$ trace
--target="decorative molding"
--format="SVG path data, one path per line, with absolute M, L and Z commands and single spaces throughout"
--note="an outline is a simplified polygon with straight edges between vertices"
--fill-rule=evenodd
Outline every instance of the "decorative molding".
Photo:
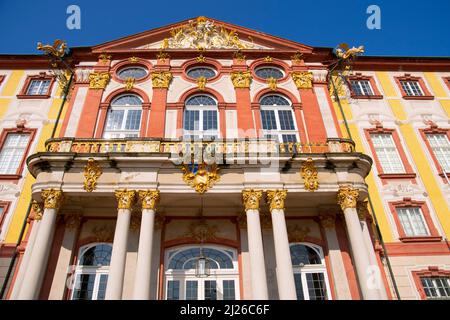
M 287 196 L 287 190 L 268 190 L 267 189 L 266 194 L 267 201 L 269 204 L 270 211 L 272 211 L 275 209 L 284 210 L 284 202 Z
M 247 71 L 237 71 L 231 73 L 231 79 L 235 88 L 249 88 L 252 79 L 251 72 Z
M 188 228 L 188 232 L 184 236 L 192 238 L 199 242 L 208 241 L 212 240 L 216 238 L 216 234 L 218 230 L 218 226 L 211 226 L 203 219 L 199 220 L 196 220 L 191 223 Z
M 101 168 L 98 164 L 93 158 L 89 158 L 86 165 L 84 169 L 84 175 L 85 179 L 84 184 L 84 188 L 87 192 L 91 192 L 96 189 L 97 181 L 99 177 L 100 177 L 102 173 L 102 169 Z
M 82 215 L 77 213 L 71 213 L 73 214 L 68 214 L 64 215 L 64 222 L 67 230 L 77 230 L 81 224 L 82 219 Z
M 119 190 L 115 190 L 115 196 L 118 202 L 118 209 L 131 209 L 132 206 L 135 198 L 136 193 L 134 190 L 120 189 Z
M 37 202 L 36 200 L 32 200 L 31 207 L 34 214 L 33 217 L 34 220 L 38 221 L 42 219 L 42 213 L 43 215 L 42 208 L 42 204 Z
M 305 189 L 312 192 L 316 191 L 319 187 L 318 174 L 316 167 L 314 165 L 312 158 L 308 158 L 307 160 L 303 162 L 301 169 L 301 177 L 303 178 L 304 182 Z
M 160 198 L 160 194 L 159 190 L 139 190 L 138 193 L 139 198 L 142 203 L 142 209 L 148 209 L 155 210 L 156 205 L 158 202 Z
M 100 226 L 94 226 L 92 229 L 92 233 L 93 233 L 96 240 L 96 242 L 113 242 L 114 234 L 114 228 L 112 225 L 108 224 L 104 224 Z
M 246 211 L 249 210 L 259 210 L 259 206 L 261 198 L 262 198 L 263 192 L 262 190 L 246 189 L 242 191 L 243 203 L 244 206 Z
M 313 74 L 312 72 L 306 71 L 299 71 L 297 72 L 292 72 L 291 75 L 293 80 L 295 84 L 298 89 L 308 89 L 312 88 Z
M 166 62 L 164 61 L 170 58 L 170 55 L 166 52 L 163 51 L 165 50 L 161 50 L 157 55 L 157 59 L 163 62 Z
M 366 220 L 366 218 L 370 216 L 370 214 L 368 208 L 368 201 L 363 201 L 361 202 L 357 202 L 357 210 L 358 216 L 360 220 Z
M 287 228 L 289 241 L 290 243 L 297 242 L 303 242 L 308 235 L 310 231 L 310 227 L 301 227 L 297 225 L 293 225 L 295 226 L 290 226 Z
M 206 58 L 201 54 L 197 57 L 196 56 L 196 60 L 198 63 L 202 63 L 206 62 Z
M 89 88 L 94 89 L 103 89 L 106 87 L 110 80 L 110 74 L 107 72 L 99 72 L 93 71 L 93 72 L 89 74 Z
M 319 218 L 320 224 L 323 228 L 328 229 L 336 228 L 335 227 L 335 221 L 336 217 L 333 215 L 327 214 L 329 215 L 320 215 Z
M 113 57 L 109 54 L 102 53 L 104 54 L 100 54 L 98 58 L 99 58 L 100 61 L 102 61 L 102 63 L 106 63 L 111 60 L 111 57 Z
M 205 90 L 206 85 L 207 81 L 207 78 L 203 76 L 199 76 L 201 77 L 197 78 L 197 83 L 198 89 L 202 91 Z
M 270 78 L 267 78 L 267 82 L 269 87 L 272 91 L 276 91 L 277 89 L 277 79 L 272 77 L 268 77 Z
M 129 78 L 126 78 L 124 85 L 125 83 L 125 90 L 127 91 L 131 91 L 133 89 L 136 79 L 132 77 L 127 77 Z
M 220 176 L 218 173 L 219 169 L 216 163 L 210 166 L 210 171 L 207 171 L 206 164 L 202 163 L 197 166 L 199 167 L 195 173 L 194 173 L 189 169 L 188 165 L 184 165 L 181 167 L 183 172 L 183 180 L 190 186 L 195 189 L 195 191 L 201 194 L 205 193 L 207 190 L 213 186 L 213 184 L 220 180 Z
M 266 62 L 273 62 L 273 58 L 269 55 L 267 56 L 263 59 L 265 63 Z
M 244 62 L 246 58 L 246 56 L 239 50 L 237 51 L 233 54 L 233 58 L 240 62 Z
M 168 71 L 161 71 L 157 72 L 152 72 L 151 76 L 152 78 L 152 82 L 153 88 L 168 88 L 173 77 L 172 73 Z
M 351 186 L 341 186 L 339 189 L 337 196 L 337 201 L 343 211 L 348 208 L 356 208 L 357 201 L 358 199 L 359 193 L 358 189 L 350 187 Z
M 44 208 L 47 209 L 58 209 L 61 205 L 63 198 L 63 193 L 61 190 L 49 189 L 44 189 L 46 190 L 42 190 L 41 195 L 44 201 Z
M 292 63 L 299 64 L 303 62 L 303 54 L 301 52 L 297 51 L 292 57 L 291 55 L 291 59 Z

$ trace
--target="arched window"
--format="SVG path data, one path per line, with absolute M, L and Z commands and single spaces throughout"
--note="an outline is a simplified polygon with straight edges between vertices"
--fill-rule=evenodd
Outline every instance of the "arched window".
M 234 300 L 239 299 L 239 278 L 237 256 L 236 250 L 231 248 L 218 246 L 204 245 L 202 248 L 202 256 L 206 258 L 206 262 L 211 271 L 209 277 L 199 278 L 195 274 L 196 263 L 201 254 L 199 246 L 184 246 L 166 251 L 165 266 L 165 297 L 169 300 Z
M 132 78 L 138 80 L 143 78 L 146 77 L 148 72 L 146 68 L 139 66 L 132 66 L 130 67 L 126 67 L 122 68 L 117 72 L 117 76 L 122 80 L 127 80 L 125 79 Z
M 103 135 L 104 138 L 115 138 L 138 137 L 139 135 L 141 123 L 142 101 L 140 97 L 132 94 L 126 94 L 118 97 L 113 100 L 108 110 L 105 127 Z
M 325 263 L 322 250 L 320 247 L 309 243 L 294 243 L 290 245 L 291 260 L 294 272 L 294 277 L 297 295 L 297 300 L 327 300 L 331 299 L 329 285 Z
M 196 95 L 189 98 L 185 103 L 184 120 L 184 137 L 188 139 L 196 139 L 213 140 L 219 137 L 218 127 L 219 129 L 218 118 L 218 112 L 217 103 L 215 99 L 208 95 Z
M 291 102 L 286 98 L 281 95 L 266 95 L 260 99 L 261 117 L 264 137 L 286 143 L 289 142 L 295 142 L 299 141 L 298 133 L 291 104 Z
M 105 296 L 107 282 L 112 250 L 112 245 L 105 243 L 97 243 L 82 247 L 79 252 L 79 257 L 75 271 L 74 278 L 75 280 L 71 298 L 74 300 L 104 300 Z
M 255 70 L 255 74 L 260 78 L 265 79 L 273 78 L 278 79 L 280 79 L 284 77 L 284 74 L 282 70 L 278 68 L 270 66 L 262 66 L 264 67 L 260 67 Z

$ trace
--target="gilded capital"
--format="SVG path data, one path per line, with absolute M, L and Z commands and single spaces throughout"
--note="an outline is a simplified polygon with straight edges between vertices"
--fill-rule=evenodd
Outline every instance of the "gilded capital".
M 173 77 L 172 73 L 168 71 L 161 71 L 159 72 L 153 72 L 151 76 L 152 76 L 152 82 L 153 88 L 168 88 L 171 81 Z
M 89 88 L 94 89 L 103 89 L 106 87 L 110 80 L 110 76 L 108 72 L 92 72 L 89 76 Z
M 291 75 L 294 82 L 298 89 L 308 89 L 312 88 L 312 84 L 313 76 L 312 72 L 306 71 L 302 71 L 300 72 L 293 72 Z
M 44 201 L 44 208 L 47 209 L 58 209 L 60 206 L 63 199 L 63 193 L 61 190 L 49 189 L 45 189 L 44 191 L 43 189 L 41 195 Z
M 307 190 L 313 192 L 319 188 L 318 173 L 313 161 L 310 157 L 307 160 L 303 162 L 301 169 L 301 175 L 303 179 L 305 188 Z
M 115 195 L 118 202 L 118 209 L 131 209 L 131 208 L 133 204 L 136 193 L 134 190 L 120 189 L 115 191 Z
M 321 226 L 326 229 L 334 228 L 335 226 L 335 216 L 333 215 L 328 214 L 326 215 L 320 215 L 319 218 Z
M 341 207 L 343 211 L 348 208 L 356 208 L 356 206 L 359 194 L 358 189 L 350 187 L 340 187 L 340 188 L 337 195 L 337 201 L 338 203 Z
M 33 200 L 31 206 L 32 206 L 32 210 L 34 214 L 32 219 L 36 220 L 38 221 L 42 219 L 42 208 L 40 203 L 39 203 L 35 200 Z
M 159 190 L 139 190 L 138 193 L 139 198 L 142 203 L 142 209 L 149 209 L 154 210 L 156 205 L 159 200 L 160 195 Z
M 260 198 L 261 200 L 263 194 L 262 190 L 246 189 L 242 191 L 242 193 L 244 208 L 245 206 L 245 210 L 259 210 L 259 206 Z
M 366 218 L 370 215 L 368 209 L 368 201 L 357 202 L 357 210 L 358 216 L 360 220 L 366 220 Z
M 101 168 L 98 164 L 93 158 L 89 158 L 87 163 L 84 169 L 84 173 L 85 179 L 84 184 L 84 188 L 87 192 L 91 192 L 96 189 L 97 181 L 99 177 L 100 177 L 102 173 L 102 169 Z
M 267 190 L 266 192 L 267 200 L 268 204 L 269 202 L 270 211 L 274 210 L 275 209 L 279 209 L 284 210 L 284 200 L 286 199 L 287 195 L 287 190 Z
M 236 72 L 232 72 L 231 75 L 231 79 L 235 88 L 248 88 L 250 87 L 251 79 L 252 79 L 251 74 L 249 71 L 238 71 Z

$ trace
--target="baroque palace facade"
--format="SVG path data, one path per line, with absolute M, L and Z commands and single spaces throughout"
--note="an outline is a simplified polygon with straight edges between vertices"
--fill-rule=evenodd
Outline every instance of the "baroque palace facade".
M 447 238 L 450 232 L 450 152 L 449 133 L 450 97 L 450 58 L 415 58 L 357 57 L 363 48 L 322 48 L 312 47 L 212 19 L 200 17 L 95 46 L 67 48 L 58 40 L 52 45 L 37 45 L 46 55 L 0 55 L 0 279 L 2 299 L 158 299 L 183 300 L 286 299 L 317 300 L 366 299 L 442 299 L 450 297 L 450 253 Z

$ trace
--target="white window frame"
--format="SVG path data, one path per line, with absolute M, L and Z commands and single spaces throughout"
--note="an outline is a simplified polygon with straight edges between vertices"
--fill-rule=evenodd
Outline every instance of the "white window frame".
M 450 150 L 450 142 L 446 133 L 426 133 L 425 135 L 428 140 L 428 142 L 430 146 L 431 151 L 433 152 L 434 156 L 438 163 L 441 168 L 439 169 L 443 171 L 443 172 L 448 173 L 450 172 L 450 158 L 446 156 L 446 154 L 445 148 L 448 148 Z M 439 140 L 435 137 L 439 135 L 440 136 L 444 136 L 447 142 L 447 146 L 442 146 L 439 142 Z M 433 144 L 431 140 L 434 140 L 436 146 L 433 146 Z M 444 166 L 441 162 L 441 160 L 445 161 Z M 448 152 L 447 153 L 450 153 L 450 151 L 446 151 Z
M 393 137 L 392 133 L 370 133 L 371 138 L 373 147 L 379 163 L 382 169 L 383 173 L 390 174 L 402 174 L 406 173 L 406 169 L 401 157 L 397 146 Z M 381 135 L 388 136 L 392 145 L 385 145 L 384 140 L 380 137 L 380 146 L 375 143 L 377 136 L 383 136 Z M 393 159 L 390 156 L 390 150 L 392 147 L 395 151 L 397 159 Z M 402 171 L 393 171 L 396 166 L 396 160 L 401 165 Z M 383 162 L 383 157 L 380 157 L 380 155 L 384 155 L 385 162 Z
M 424 96 L 425 94 L 418 80 L 400 80 L 400 83 L 404 92 L 405 92 L 406 96 Z M 413 83 L 415 83 L 420 92 L 420 94 L 415 93 L 414 89 L 415 89 L 412 84 Z
M 354 79 L 350 80 L 352 88 L 353 88 L 353 83 L 356 82 L 358 87 L 360 91 L 360 95 L 356 92 L 354 92 L 355 95 L 364 96 L 372 96 L 374 95 L 374 91 L 371 84 L 370 80 L 364 79 Z M 366 94 L 364 88 L 362 84 L 362 82 L 366 82 L 368 86 L 369 92 L 370 90 L 369 94 Z
M 186 281 L 198 281 L 197 291 L 198 297 L 197 301 L 204 299 L 204 283 L 209 280 L 216 281 L 217 300 L 223 300 L 223 280 L 233 280 L 235 288 L 235 300 L 240 300 L 240 279 L 237 252 L 235 248 L 222 246 L 212 245 L 207 244 L 202 247 L 206 248 L 210 248 L 222 251 L 229 251 L 233 252 L 232 260 L 233 264 L 233 269 L 210 269 L 210 274 L 208 277 L 200 278 L 196 277 L 195 273 L 196 269 L 182 270 L 178 270 L 166 269 L 170 262 L 170 256 L 172 252 L 194 248 L 199 248 L 199 245 L 189 246 L 182 246 L 171 248 L 165 252 L 165 265 L 164 288 L 164 296 L 167 301 L 168 287 L 168 281 L 179 281 L 179 300 L 186 300 Z
M 51 83 L 51 80 L 49 79 L 31 79 L 28 85 L 26 92 L 27 95 L 45 95 L 49 94 L 50 87 Z M 39 82 L 37 93 L 30 93 L 30 90 L 32 86 L 33 82 Z M 46 92 L 42 92 L 40 91 L 44 88 L 43 87 L 44 82 L 48 82 L 47 90 Z
M 80 248 L 78 257 L 77 262 L 73 276 L 74 281 L 73 285 L 74 285 L 71 291 L 70 299 L 74 301 L 75 289 L 78 283 L 78 279 L 79 279 L 81 275 L 88 274 L 90 275 L 95 274 L 94 288 L 93 286 L 92 299 L 90 300 L 97 300 L 99 291 L 100 279 L 102 275 L 107 275 L 109 281 L 109 270 L 110 266 L 103 266 L 99 267 L 91 266 L 84 266 L 80 265 L 82 259 L 87 250 L 98 245 L 108 245 L 113 246 L 109 243 L 103 243 L 91 243 Z
M 274 106 L 264 105 L 260 104 L 260 114 L 261 124 L 263 132 L 264 137 L 271 136 L 277 136 L 278 142 L 283 143 L 283 135 L 296 135 L 296 142 L 300 142 L 299 134 L 297 126 L 295 114 L 292 107 L 292 102 L 284 96 L 278 95 L 283 99 L 287 100 L 289 102 L 289 106 L 285 105 L 272 105 Z M 275 118 L 277 130 L 268 130 L 263 128 L 263 123 L 261 110 L 274 111 Z M 290 111 L 292 117 L 294 128 L 293 130 L 281 130 L 279 115 L 278 111 L 282 111 L 283 110 Z M 274 94 L 270 94 L 271 96 Z
M 121 97 L 120 96 L 113 100 L 110 106 L 107 111 L 103 133 L 103 138 L 107 139 L 111 139 L 133 137 L 140 137 L 140 133 L 142 122 L 142 98 L 136 95 L 135 96 L 141 101 L 141 105 L 114 105 L 114 101 Z M 123 110 L 124 112 L 120 129 L 112 130 L 107 130 L 107 125 L 109 117 L 109 111 L 116 111 Z M 129 111 L 138 111 L 139 109 L 141 112 L 141 117 L 139 123 L 139 130 L 125 130 L 126 121 L 128 116 Z
M 30 133 L 8 132 L 6 135 L 4 142 L 0 150 L 0 159 L 4 152 L 8 150 L 12 150 L 12 152 L 6 160 L 8 161 L 3 161 L 7 166 L 4 168 L 7 170 L 6 172 L 0 171 L 0 175 L 14 175 L 18 174 L 18 170 L 26 154 L 27 149 L 30 143 L 31 135 Z M 11 146 L 7 146 L 7 142 L 9 137 L 14 135 L 23 136 L 27 136 L 27 144 L 23 147 Z M 14 168 L 10 166 L 16 163 L 10 160 L 15 157 L 18 152 L 20 155 L 20 160 Z M 14 169 L 14 171 L 11 170 Z
M 431 234 L 422 211 L 421 207 L 413 206 L 409 206 L 411 207 L 397 207 L 396 209 L 396 213 L 399 221 L 403 229 L 404 233 L 406 237 L 426 236 L 430 236 Z M 419 211 L 420 215 L 420 219 L 426 231 L 426 234 L 420 234 L 418 231 L 417 224 L 416 226 L 414 222 L 413 224 L 413 220 L 411 217 L 411 211 L 409 210 L 413 210 L 417 209 Z M 413 232 L 413 234 L 407 234 L 407 231 L 400 218 L 399 213 L 400 209 L 406 211 L 406 215 L 408 222 L 411 226 L 411 228 Z
M 437 288 L 438 288 L 436 281 L 437 279 L 435 278 L 442 278 L 446 279 L 443 281 L 447 282 L 447 286 L 450 287 L 450 277 L 442 275 L 437 275 L 439 276 L 420 276 L 420 283 L 422 287 L 424 293 L 427 300 L 440 300 L 438 299 L 448 300 L 450 299 L 450 295 L 448 296 L 442 296 Z M 425 288 L 421 280 L 425 278 L 430 279 L 433 286 L 434 291 L 437 293 L 437 296 L 427 296 Z
M 216 99 L 210 95 L 200 94 L 201 95 L 207 96 L 213 99 L 216 105 L 201 105 L 195 106 L 189 105 L 185 105 L 185 108 L 183 112 L 183 137 L 186 139 L 191 139 L 191 136 L 194 136 L 196 141 L 197 139 L 201 140 L 205 137 L 214 136 L 218 139 L 222 138 L 221 137 L 220 127 L 220 114 L 218 108 L 218 103 Z M 199 131 L 193 130 L 187 130 L 184 128 L 185 120 L 185 111 L 199 111 Z M 203 122 L 204 112 L 202 111 L 215 111 L 217 119 L 217 130 L 206 130 L 208 131 L 203 130 Z M 190 96 L 188 100 L 197 96 L 198 95 Z
M 321 261 L 320 265 L 316 264 L 312 264 L 308 265 L 300 266 L 293 265 L 294 275 L 300 273 L 301 277 L 304 300 L 310 300 L 308 285 L 306 277 L 306 274 L 311 273 L 319 273 L 323 274 L 325 284 L 327 300 L 332 300 L 331 290 L 330 287 L 327 269 L 323 252 L 322 248 L 319 246 L 311 243 L 305 242 L 297 242 L 288 244 L 291 246 L 298 245 L 304 245 L 310 247 L 317 252 L 319 256 Z

